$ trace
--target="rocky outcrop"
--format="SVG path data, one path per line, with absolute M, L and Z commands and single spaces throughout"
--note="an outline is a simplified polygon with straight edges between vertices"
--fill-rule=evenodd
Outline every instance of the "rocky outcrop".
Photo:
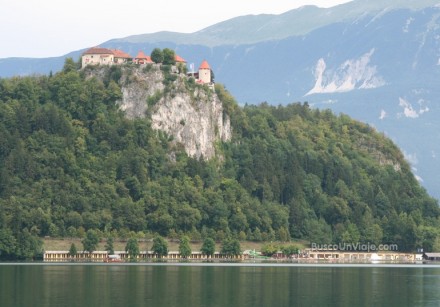
M 151 117 L 153 129 L 161 130 L 172 136 L 175 143 L 182 144 L 188 155 L 197 158 L 210 159 L 216 156 L 215 146 L 216 142 L 230 140 L 232 134 L 229 116 L 224 112 L 222 103 L 211 87 L 197 85 L 189 81 L 185 75 L 174 72 L 164 73 L 157 64 L 143 67 L 124 67 L 120 83 L 123 97 L 119 104 L 129 118 Z
M 130 67 L 122 67 L 122 77 L 119 83 L 120 83 L 123 98 L 119 103 L 121 108 L 125 113 L 128 118 L 142 118 L 146 116 L 146 112 L 148 108 L 148 104 L 149 98 L 152 98 L 156 94 L 164 91 L 165 86 L 162 81 L 164 77 L 163 73 L 158 65 L 151 65 L 142 68 Z
M 178 95 L 171 99 L 165 99 L 158 104 L 151 116 L 152 120 L 152 128 L 162 130 L 173 136 L 176 142 L 183 144 L 188 155 L 200 158 L 210 159 L 215 156 L 215 143 L 219 141 L 228 141 L 231 137 L 231 130 L 229 118 L 224 115 L 222 105 L 216 96 L 208 100 L 197 99 L 191 103 L 191 98 L 186 94 Z

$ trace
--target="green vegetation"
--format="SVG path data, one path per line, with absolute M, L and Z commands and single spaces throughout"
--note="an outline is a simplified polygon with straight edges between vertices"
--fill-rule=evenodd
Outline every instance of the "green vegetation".
M 175 54 L 174 50 L 167 48 L 166 48 L 162 50 L 163 54 L 163 64 L 166 65 L 175 65 L 176 63 L 175 58 Z
M 89 253 L 90 254 L 94 252 L 92 251 L 95 251 L 97 246 L 99 242 L 99 238 L 97 234 L 93 229 L 89 229 L 86 234 L 86 236 L 82 241 L 83 246 L 83 250 Z
M 155 105 L 159 102 L 163 95 L 161 91 L 156 91 L 154 94 L 148 97 L 147 102 L 148 106 L 151 107 Z
M 222 242 L 221 253 L 230 257 L 237 256 L 241 254 L 241 248 L 240 243 L 238 239 L 231 238 L 227 238 Z
M 175 54 L 174 50 L 168 48 L 164 48 L 162 51 L 160 48 L 154 48 L 152 52 L 150 56 L 151 56 L 151 60 L 155 63 L 162 63 L 167 66 L 174 65 L 176 64 L 175 58 Z
M 125 250 L 128 253 L 130 261 L 131 260 L 135 260 L 139 254 L 140 253 L 138 241 L 136 238 L 133 237 L 129 239 L 126 245 Z
M 105 249 L 108 253 L 109 255 L 113 255 L 114 253 L 114 241 L 113 237 L 110 236 L 107 240 L 105 245 Z
M 192 251 L 190 245 L 190 241 L 188 237 L 187 236 L 183 236 L 180 240 L 179 248 L 179 252 L 180 254 L 183 258 L 187 258 L 191 255 Z
M 162 237 L 160 236 L 158 236 L 154 238 L 153 243 L 152 250 L 157 256 L 162 257 L 166 256 L 168 253 L 168 244 L 166 240 Z
M 281 246 L 281 251 L 282 251 L 284 255 L 288 256 L 297 255 L 300 251 L 300 247 L 296 245 L 293 244 L 289 245 Z
M 155 63 L 162 63 L 164 59 L 164 55 L 162 50 L 159 48 L 154 48 L 150 56 L 152 61 Z
M 216 146 L 223 158 L 209 161 L 197 160 L 187 156 L 184 151 L 170 145 L 170 136 L 152 129 L 149 118 L 128 120 L 114 102 L 121 97 L 118 69 L 110 70 L 103 79 L 87 78 L 76 70 L 76 64 L 68 60 L 63 71 L 52 76 L 0 79 L 0 259 L 25 259 L 38 257 L 42 253 L 40 237 L 83 237 L 86 252 L 95 250 L 88 243 L 90 231 L 95 234 L 93 242 L 107 237 L 184 236 L 198 240 L 210 238 L 220 242 L 227 238 L 256 241 L 288 241 L 292 238 L 319 243 L 349 242 L 398 244 L 401 251 L 423 247 L 428 251 L 440 248 L 439 206 L 417 182 L 399 149 L 388 139 L 367 125 L 357 122 L 344 115 L 337 116 L 327 110 L 313 110 L 306 103 L 283 106 L 260 105 L 239 107 L 231 95 L 220 85 L 216 85 L 216 93 L 224 103 L 225 113 L 230 116 L 233 129 L 233 140 Z M 155 104 L 160 94 L 148 103 Z M 171 150 L 176 159 L 169 159 Z
M 300 247 L 294 244 L 282 245 L 281 245 L 277 243 L 270 242 L 265 244 L 261 247 L 261 251 L 263 255 L 270 257 L 279 252 L 282 252 L 284 255 L 289 256 L 296 254 L 298 254 Z
M 200 250 L 204 255 L 213 256 L 215 252 L 215 241 L 211 238 L 207 237 L 203 242 L 203 244 Z
M 268 243 L 268 244 L 263 245 L 261 249 L 262 254 L 266 256 L 270 257 L 277 253 L 280 249 L 280 247 L 276 244 L 272 243 Z
M 72 243 L 69 250 L 69 256 L 71 257 L 75 257 L 77 254 L 77 249 L 75 244 L 73 243 Z

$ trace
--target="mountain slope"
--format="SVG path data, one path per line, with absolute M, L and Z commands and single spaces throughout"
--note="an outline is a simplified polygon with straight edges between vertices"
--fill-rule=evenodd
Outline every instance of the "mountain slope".
M 113 40 L 112 43 L 142 43 L 171 42 L 179 44 L 193 44 L 209 46 L 211 47 L 223 45 L 236 45 L 251 44 L 266 41 L 283 39 L 289 37 L 303 35 L 309 33 L 314 30 L 338 22 L 352 22 L 368 14 L 382 14 L 387 11 L 405 8 L 414 10 L 435 5 L 439 1 L 431 0 L 418 1 L 410 0 L 395 1 L 391 0 L 385 1 L 364 1 L 358 0 L 344 4 L 329 8 L 319 8 L 315 6 L 305 6 L 277 15 L 266 14 L 241 16 L 224 21 L 191 34 L 164 32 L 131 36 L 121 39 Z
M 4 79 L 0 81 L 0 258 L 27 258 L 39 251 L 34 239 L 39 236 L 68 237 L 84 236 L 85 231 L 94 230 L 102 237 L 150 237 L 156 233 L 174 238 L 187 234 L 197 241 L 208 236 L 220 241 L 230 236 L 257 241 L 287 241 L 292 237 L 319 243 L 341 242 L 384 243 L 398 244 L 400 250 L 413 250 L 420 245 L 429 250 L 437 248 L 439 208 L 437 202 L 427 194 L 415 179 L 403 155 L 393 142 L 367 125 L 353 120 L 346 115 L 336 116 L 329 110 L 312 109 L 307 103 L 275 107 L 267 104 L 239 107 L 230 94 L 220 85 L 215 86 L 215 92 L 168 67 L 125 65 L 111 68 L 101 67 L 77 71 L 73 61 L 67 61 L 62 72 L 49 76 Z M 170 122 L 197 125 L 198 117 L 219 122 L 202 105 L 216 107 L 217 99 L 221 102 L 220 118 L 230 117 L 232 132 L 230 140 L 212 139 L 217 155 L 210 160 L 198 159 L 186 150 L 188 139 L 176 140 L 164 127 L 156 126 L 155 116 L 174 102 L 179 102 L 183 107 L 166 119 Z M 143 101 L 147 111 L 144 115 L 132 117 L 121 111 L 121 107 L 129 103 L 123 96 L 126 88 L 135 88 L 148 99 Z M 161 97 L 148 91 L 152 88 L 162 91 Z M 220 127 L 216 126 L 213 133 L 220 137 Z M 202 115 L 190 109 L 201 109 Z
M 440 162 L 437 158 L 440 152 L 439 131 L 439 91 L 438 82 L 440 71 L 440 9 L 435 1 L 355 1 L 327 9 L 307 7 L 277 15 L 242 16 L 207 28 L 192 34 L 160 33 L 109 41 L 102 46 L 122 49 L 134 55 L 140 50 L 150 53 L 154 47 L 170 47 L 190 63 L 198 64 L 201 58 L 207 59 L 215 71 L 216 80 L 225 84 L 240 103 L 257 103 L 264 101 L 274 104 L 284 104 L 294 101 L 307 101 L 312 105 L 344 113 L 370 124 L 389 136 L 402 148 L 420 180 L 432 195 L 440 197 L 440 180 L 437 175 L 440 171 Z M 56 59 L 56 66 L 47 60 L 8 59 L 0 60 L 0 72 L 4 77 L 19 72 L 25 74 L 54 71 L 62 65 L 62 57 Z M 70 54 L 76 59 L 80 57 L 80 52 Z

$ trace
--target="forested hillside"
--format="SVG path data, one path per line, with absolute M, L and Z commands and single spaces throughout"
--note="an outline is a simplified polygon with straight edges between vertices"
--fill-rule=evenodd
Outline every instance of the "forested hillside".
M 318 243 L 347 242 L 394 243 L 402 250 L 411 250 L 423 246 L 427 251 L 439 246 L 439 206 L 419 185 L 400 151 L 390 140 L 373 129 L 344 115 L 336 116 L 331 112 L 311 109 L 306 103 L 275 107 L 265 104 L 240 107 L 220 84 L 214 88 L 231 120 L 233 136 L 230 142 L 216 144 L 218 155 L 209 161 L 190 158 L 180 146 L 172 145 L 171 137 L 160 131 L 152 130 L 149 118 L 128 120 L 115 102 L 122 98 L 120 77 L 110 73 L 102 79 L 86 78 L 69 59 L 61 72 L 54 75 L 0 79 L 0 257 L 30 258 L 41 251 L 41 237 L 82 237 L 87 230 L 94 229 L 103 237 L 143 237 L 155 234 L 171 237 L 187 234 L 194 240 L 209 237 L 219 240 L 232 236 L 243 240 L 270 241 L 296 238 Z

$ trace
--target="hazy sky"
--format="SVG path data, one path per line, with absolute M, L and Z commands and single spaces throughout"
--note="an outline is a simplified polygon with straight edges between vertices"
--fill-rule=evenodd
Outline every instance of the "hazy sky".
M 212 1 L 190 0 L 179 1 L 163 0 L 150 1 L 128 0 L 119 1 L 107 0 L 79 0 L 73 1 L 57 0 L 0 0 L 0 54 L 0 58 L 11 57 L 42 57 L 59 56 L 69 52 L 97 45 L 113 38 L 125 37 L 130 35 L 159 32 L 164 30 L 189 33 L 197 31 L 211 25 L 234 17 L 251 14 L 279 14 L 307 4 L 312 4 L 322 7 L 329 7 L 349 1 L 345 0 L 241 0 Z

